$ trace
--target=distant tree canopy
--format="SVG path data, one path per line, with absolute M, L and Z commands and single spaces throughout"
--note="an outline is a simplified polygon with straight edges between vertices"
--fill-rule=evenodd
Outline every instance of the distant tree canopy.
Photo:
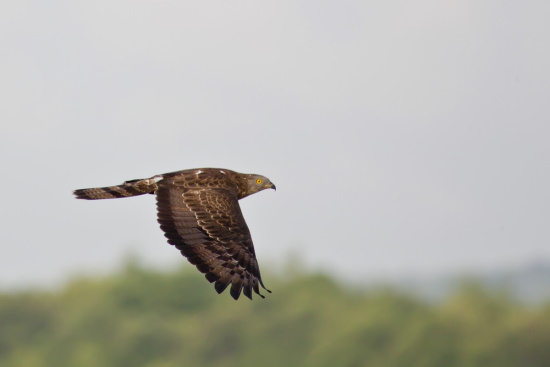
M 200 274 L 187 267 L 177 271 L 165 273 L 130 265 L 123 272 L 105 278 L 74 280 L 59 292 L 17 292 L 0 294 L 0 366 L 7 367 L 99 367 L 143 366 L 152 367 L 209 366 L 238 367 L 322 366 L 431 367 L 477 366 L 522 367 L 550 366 L 550 304 L 534 307 L 519 304 L 499 293 L 491 292 L 473 284 L 463 287 L 442 303 L 428 303 L 392 290 L 358 291 L 343 287 L 327 276 L 316 274 L 297 274 L 289 279 L 269 279 L 274 293 L 264 299 L 234 301 L 227 294 L 217 295 Z

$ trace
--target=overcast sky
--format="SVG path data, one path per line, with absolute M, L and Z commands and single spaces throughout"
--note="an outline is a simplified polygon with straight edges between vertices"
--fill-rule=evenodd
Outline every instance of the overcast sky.
M 496 269 L 550 258 L 550 1 L 513 1 L 436 0 L 398 1 L 321 0 L 241 1 L 145 1 L 141 0 L 55 1 L 20 0 L 0 3 L 0 189 L 3 197 L 0 207 L 0 287 L 60 282 L 75 274 L 114 270 L 130 253 L 157 267 L 170 267 L 185 261 L 167 242 L 157 225 L 154 196 L 91 202 L 74 200 L 72 189 L 119 184 L 128 180 L 186 168 L 219 167 L 268 176 L 278 187 L 240 201 L 262 266 L 282 263 L 292 254 L 299 255 L 307 268 L 325 269 L 353 279 Z

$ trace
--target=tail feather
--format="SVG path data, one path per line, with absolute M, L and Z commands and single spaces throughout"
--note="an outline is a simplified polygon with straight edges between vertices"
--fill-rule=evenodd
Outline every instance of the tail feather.
M 127 181 L 121 185 L 97 188 L 79 189 L 73 191 L 73 193 L 77 199 L 93 200 L 118 198 L 142 195 L 155 192 L 157 188 L 156 181 L 153 179 L 145 179 L 141 180 L 137 180 Z

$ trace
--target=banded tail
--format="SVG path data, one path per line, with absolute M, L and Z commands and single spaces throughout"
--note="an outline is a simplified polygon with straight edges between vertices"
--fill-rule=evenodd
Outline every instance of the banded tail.
M 149 179 L 140 179 L 127 181 L 120 185 L 114 186 L 96 188 L 80 189 L 74 190 L 73 193 L 77 199 L 95 200 L 100 199 L 107 199 L 128 197 L 146 194 L 153 194 L 158 188 L 156 183 L 163 178 L 160 176 L 156 176 Z

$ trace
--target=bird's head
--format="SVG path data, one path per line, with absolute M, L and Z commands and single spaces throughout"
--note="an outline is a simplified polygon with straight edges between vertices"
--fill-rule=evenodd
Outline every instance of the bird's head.
M 250 174 L 247 178 L 246 185 L 247 190 L 246 196 L 256 193 L 265 189 L 269 189 L 270 188 L 275 190 L 276 186 L 266 177 L 259 175 L 254 174 Z

